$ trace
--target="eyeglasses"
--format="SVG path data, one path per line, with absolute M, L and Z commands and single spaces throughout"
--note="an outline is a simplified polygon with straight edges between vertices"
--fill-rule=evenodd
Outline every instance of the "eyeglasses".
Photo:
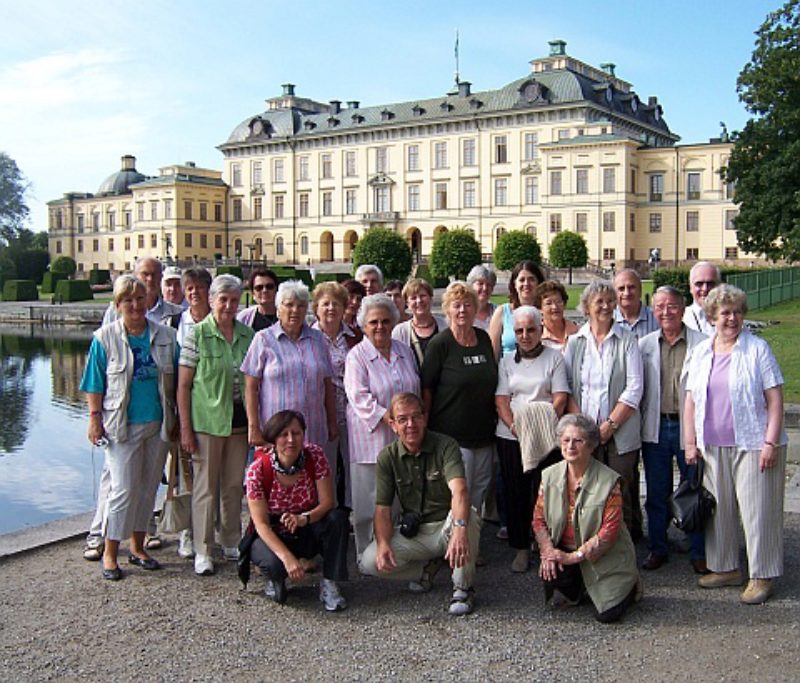
M 563 446 L 575 445 L 575 446 L 579 447 L 586 443 L 586 440 L 581 438 L 562 438 L 560 442 Z
M 398 415 L 391 420 L 401 426 L 404 426 L 413 422 L 417 422 L 421 420 L 425 415 L 421 412 L 416 412 L 409 415 Z
M 661 312 L 662 311 L 672 312 L 676 312 L 680 310 L 681 306 L 677 304 L 658 304 L 654 306 L 654 310 Z
M 270 291 L 275 290 L 276 288 L 275 284 L 271 283 L 265 284 L 253 285 L 253 291 L 259 292 L 263 290 Z
M 693 284 L 695 288 L 706 288 L 710 289 L 716 287 L 718 283 L 715 281 L 695 281 Z

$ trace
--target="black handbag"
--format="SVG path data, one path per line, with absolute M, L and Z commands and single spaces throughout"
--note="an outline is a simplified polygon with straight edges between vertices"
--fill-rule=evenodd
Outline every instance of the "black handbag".
M 676 527 L 685 532 L 703 532 L 707 523 L 713 515 L 716 507 L 716 501 L 713 495 L 702 485 L 704 465 L 702 458 L 698 458 L 693 477 L 687 479 L 681 483 L 669 497 L 669 507 L 670 513 Z

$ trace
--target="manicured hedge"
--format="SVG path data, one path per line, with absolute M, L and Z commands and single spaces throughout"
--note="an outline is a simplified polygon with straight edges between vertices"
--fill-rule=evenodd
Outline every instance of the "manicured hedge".
M 216 271 L 216 275 L 226 274 L 230 274 L 235 276 L 242 280 L 244 279 L 243 275 L 243 271 L 241 267 L 236 265 L 225 265 L 217 267 Z
M 690 267 L 679 267 L 675 268 L 659 268 L 653 272 L 653 288 L 654 292 L 658 287 L 665 285 L 673 286 L 683 293 L 684 297 L 687 302 L 691 302 L 692 299 L 689 287 L 689 279 Z M 720 267 L 721 277 L 723 282 L 727 281 L 727 276 L 745 272 L 752 272 L 758 270 L 770 270 L 770 268 L 762 267 L 764 268 L 739 267 Z
M 341 283 L 352 278 L 352 274 L 346 273 L 327 272 L 325 273 L 317 273 L 314 282 L 315 286 L 323 282 L 333 281 Z
M 55 299 L 60 302 L 70 302 L 90 300 L 94 298 L 93 292 L 90 284 L 88 280 L 62 280 L 57 283 L 54 296 Z
M 106 269 L 94 269 L 89 272 L 89 281 L 90 285 L 100 285 L 107 284 L 111 282 L 110 271 Z
M 31 280 L 7 280 L 3 287 L 3 299 L 8 302 L 35 301 L 39 300 L 38 291 L 35 282 Z
M 55 290 L 57 283 L 60 281 L 68 279 L 68 277 L 65 273 L 48 271 L 43 275 L 41 290 L 43 294 L 52 294 Z
M 446 287 L 449 283 L 449 279 L 445 277 L 443 278 L 435 278 L 432 274 L 428 265 L 426 264 L 419 264 L 417 267 L 415 276 L 426 281 L 434 288 L 441 288 Z

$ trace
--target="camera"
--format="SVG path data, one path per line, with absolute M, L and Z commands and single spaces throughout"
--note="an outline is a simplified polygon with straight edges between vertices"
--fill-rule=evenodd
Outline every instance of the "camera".
M 407 538 L 412 538 L 416 536 L 419 531 L 422 518 L 421 514 L 417 512 L 406 512 L 401 516 L 400 533 Z

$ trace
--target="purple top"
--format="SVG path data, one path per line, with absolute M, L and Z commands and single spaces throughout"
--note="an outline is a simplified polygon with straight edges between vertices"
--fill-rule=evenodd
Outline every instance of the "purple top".
M 731 361 L 731 353 L 714 353 L 712 360 L 712 366 L 707 389 L 705 418 L 704 423 L 704 443 L 711 446 L 724 447 L 736 445 L 732 406 L 730 394 L 729 377 Z

